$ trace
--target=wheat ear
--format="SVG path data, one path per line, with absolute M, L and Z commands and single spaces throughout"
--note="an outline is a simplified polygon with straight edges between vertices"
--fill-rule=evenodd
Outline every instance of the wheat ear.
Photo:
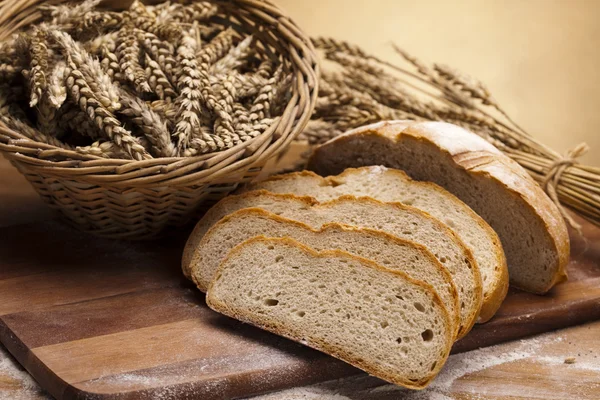
M 38 103 L 47 85 L 46 77 L 46 73 L 48 69 L 48 48 L 46 42 L 46 36 L 44 32 L 40 30 L 36 30 L 30 38 L 30 52 L 31 62 L 30 60 L 29 83 L 31 92 L 29 106 L 33 107 Z
M 120 32 L 117 38 L 117 47 L 115 53 L 118 59 L 120 70 L 126 80 L 132 82 L 139 93 L 148 93 L 152 91 L 146 80 L 145 70 L 140 64 L 140 56 L 141 52 L 136 35 L 132 27 L 123 27 Z
M 172 101 L 179 95 L 177 93 L 159 64 L 146 54 L 146 72 L 149 85 L 153 92 L 162 100 L 168 99 Z
M 166 122 L 143 101 L 137 97 L 131 95 L 123 91 L 122 98 L 124 108 L 120 113 L 130 118 L 132 122 L 138 126 L 143 132 L 145 136 L 151 143 L 156 155 L 160 157 L 171 157 L 176 155 L 177 150 L 171 140 L 171 135 L 167 128 Z
M 113 112 L 121 108 L 118 89 L 114 86 L 111 78 L 103 69 L 99 61 L 91 57 L 79 43 L 75 42 L 71 36 L 64 32 L 53 32 L 52 34 L 55 39 L 62 47 L 65 54 L 73 61 L 76 66 L 87 78 L 86 82 L 93 92 L 95 97 L 108 111 Z
M 107 110 L 95 96 L 88 84 L 83 73 L 77 69 L 77 66 L 70 56 L 67 57 L 67 77 L 66 82 L 68 90 L 74 101 L 96 124 L 116 145 L 124 149 L 127 155 L 136 160 L 140 160 L 152 158 L 139 143 L 135 139 L 130 132 L 123 128 L 120 123 L 111 112 Z

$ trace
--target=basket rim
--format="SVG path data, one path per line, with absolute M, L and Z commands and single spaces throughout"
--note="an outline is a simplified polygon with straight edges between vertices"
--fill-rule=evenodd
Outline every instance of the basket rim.
M 263 164 L 266 159 L 285 149 L 302 130 L 312 115 L 318 94 L 319 62 L 311 39 L 281 9 L 269 0 L 207 0 L 231 10 L 234 17 L 246 24 L 255 23 L 252 34 L 258 34 L 257 26 L 268 26 L 277 33 L 278 46 L 288 53 L 284 55 L 290 65 L 290 70 L 294 77 L 291 97 L 280 116 L 275 117 L 269 127 L 260 135 L 221 151 L 189 157 L 159 157 L 146 160 L 120 159 L 110 159 L 78 153 L 72 150 L 32 140 L 0 122 L 0 151 L 7 159 L 32 173 L 49 177 L 64 178 L 100 184 L 112 184 L 120 186 L 152 186 L 168 184 L 177 185 L 212 183 L 227 176 L 243 173 L 249 169 Z M 0 0 L 0 40 L 15 31 L 36 21 L 41 15 L 37 9 L 45 0 Z M 63 3 L 69 0 L 58 0 L 51 3 Z M 62 160 L 52 160 L 58 156 Z

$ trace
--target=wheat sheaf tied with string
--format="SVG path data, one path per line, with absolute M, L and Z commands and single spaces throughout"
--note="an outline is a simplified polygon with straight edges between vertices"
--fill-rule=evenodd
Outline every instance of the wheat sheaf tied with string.
M 527 170 L 556 204 L 567 222 L 578 231 L 582 226 L 571 216 L 566 207 L 573 209 L 590 222 L 600 226 L 600 168 L 580 164 L 576 161 L 589 149 L 584 142 L 562 156 L 534 138 L 510 118 L 483 83 L 446 65 L 438 64 L 430 66 L 397 46 L 392 45 L 401 59 L 393 63 L 375 57 L 354 44 L 330 38 L 314 38 L 313 42 L 324 60 L 319 95 L 313 117 L 298 139 L 313 145 L 317 145 L 358 126 L 386 119 L 406 119 L 419 121 L 436 120 L 454 123 L 476 133 L 497 147 Z
M 12 127 L 28 125 L 20 133 L 31 139 L 96 157 L 144 160 L 159 157 L 193 156 L 225 150 L 263 133 L 283 109 L 287 98 L 274 93 L 286 93 L 293 83 L 288 64 L 265 49 L 259 39 L 244 35 L 223 25 L 219 6 L 209 2 L 167 2 L 148 7 L 137 0 L 126 10 L 118 12 L 97 9 L 100 0 L 87 0 L 80 3 L 40 6 L 41 20 L 0 45 L 0 100 L 9 96 L 13 88 L 26 86 L 26 90 L 15 99 L 16 106 L 1 108 L 2 120 Z M 73 117 L 80 124 L 59 122 L 66 115 Z M 25 112 L 14 115 L 18 107 Z

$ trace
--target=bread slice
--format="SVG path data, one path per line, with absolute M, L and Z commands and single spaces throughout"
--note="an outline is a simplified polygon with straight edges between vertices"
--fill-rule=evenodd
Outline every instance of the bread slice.
M 480 310 L 482 298 L 481 279 L 477 265 L 471 253 L 457 236 L 443 223 L 418 209 L 398 203 L 383 203 L 368 197 L 360 198 L 346 196 L 321 204 L 311 198 L 285 194 L 276 194 L 265 191 L 255 191 L 224 198 L 209 210 L 196 226 L 186 244 L 187 252 L 191 253 L 190 260 L 196 257 L 194 253 L 198 251 L 198 244 L 208 229 L 225 216 L 243 208 L 258 207 L 286 218 L 297 220 L 317 229 L 327 223 L 335 222 L 360 227 L 381 230 L 398 237 L 418 243 L 428 248 L 452 275 L 457 289 L 460 302 L 460 320 L 459 337 L 463 336 L 471 329 Z
M 213 310 L 301 343 L 331 355 L 392 383 L 415 389 L 423 388 L 433 379 L 447 359 L 453 340 L 452 325 L 444 305 L 428 284 L 411 279 L 401 272 L 388 270 L 369 260 L 337 250 L 317 252 L 289 238 L 273 238 L 257 237 L 247 241 L 234 248 L 220 267 L 208 291 L 207 303 Z
M 192 264 L 192 278 L 200 290 L 205 292 L 213 278 L 218 267 L 233 247 L 250 238 L 265 234 L 271 237 L 290 237 L 315 250 L 339 249 L 371 260 L 389 269 L 402 271 L 413 279 L 426 282 L 432 286 L 448 309 L 456 334 L 459 326 L 459 304 L 457 292 L 451 276 L 431 252 L 421 245 L 395 237 L 384 232 L 370 229 L 347 226 L 335 223 L 325 224 L 321 229 L 316 230 L 307 225 L 297 221 L 281 217 L 259 208 L 246 208 L 233 213 L 225 217 L 212 227 L 201 240 L 196 253 L 198 257 Z
M 262 189 L 277 193 L 292 193 L 298 195 L 311 195 L 319 201 L 327 201 L 348 194 L 358 196 L 369 196 L 384 202 L 399 202 L 413 206 L 426 212 L 448 225 L 473 253 L 482 275 L 483 302 L 478 322 L 486 322 L 495 314 L 507 294 L 508 286 L 508 273 L 505 256 L 498 237 L 491 227 L 467 205 L 441 187 L 431 182 L 413 181 L 404 171 L 377 166 L 357 168 L 349 168 L 339 175 L 324 178 L 310 171 L 305 171 L 273 176 L 264 181 L 248 185 L 247 190 Z
M 511 283 L 519 288 L 536 293 L 544 293 L 557 283 L 567 279 L 566 269 L 570 247 L 568 233 L 563 219 L 555 205 L 523 168 L 482 138 L 455 125 L 438 122 L 389 121 L 375 124 L 353 130 L 328 142 L 317 149 L 309 162 L 309 168 L 321 175 L 335 175 L 347 168 L 369 165 L 381 165 L 404 170 L 415 179 L 435 182 L 461 199 L 490 224 L 500 238 L 506 255 Z

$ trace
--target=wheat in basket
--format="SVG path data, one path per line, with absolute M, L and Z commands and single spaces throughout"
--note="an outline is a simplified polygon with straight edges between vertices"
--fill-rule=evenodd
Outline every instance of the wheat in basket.
M 125 10 L 106 8 L 97 0 L 73 4 L 57 2 L 6 0 L 0 2 L 0 151 L 25 175 L 45 200 L 81 230 L 112 237 L 141 238 L 156 235 L 168 226 L 179 226 L 240 184 L 255 177 L 267 159 L 281 151 L 301 131 L 309 119 L 316 101 L 318 68 L 311 41 L 272 3 L 246 0 L 198 2 L 190 1 L 146 5 L 136 0 Z

